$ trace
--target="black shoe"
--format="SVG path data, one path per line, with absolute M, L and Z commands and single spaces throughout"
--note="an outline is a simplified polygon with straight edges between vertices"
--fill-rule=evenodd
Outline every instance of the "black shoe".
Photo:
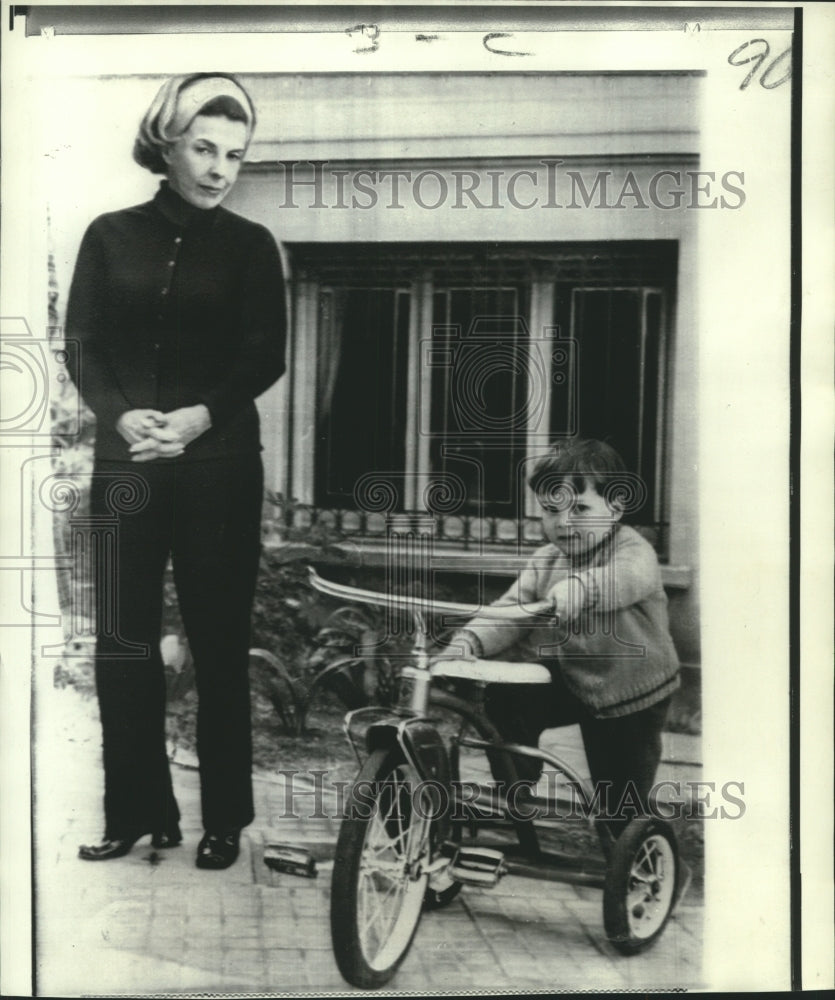
M 196 864 L 197 868 L 218 870 L 227 868 L 235 862 L 239 854 L 240 829 L 236 829 L 224 834 L 205 833 L 198 846 Z
M 159 832 L 152 834 L 152 846 L 156 849 L 165 849 L 178 846 L 182 842 L 183 838 L 178 824 L 175 824 L 173 828 L 166 831 Z
M 107 860 L 124 856 L 130 851 L 136 842 L 149 832 L 143 831 L 120 838 L 105 838 L 100 844 L 92 845 L 80 845 L 79 850 L 79 857 L 84 860 Z M 164 849 L 177 846 L 182 842 L 182 837 L 179 827 L 176 823 L 173 828 L 166 831 L 157 831 L 152 834 L 152 846 L 157 849 Z

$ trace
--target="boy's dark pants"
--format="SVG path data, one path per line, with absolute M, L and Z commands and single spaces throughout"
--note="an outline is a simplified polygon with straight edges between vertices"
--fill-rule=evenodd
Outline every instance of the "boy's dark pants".
M 248 666 L 251 610 L 259 561 L 263 476 L 260 454 L 198 463 L 96 463 L 91 488 L 91 522 L 104 537 L 103 525 L 110 524 L 114 558 L 103 551 L 95 559 L 97 631 L 96 681 L 103 735 L 106 837 L 117 838 L 135 833 L 169 829 L 180 817 L 173 793 L 165 743 L 166 680 L 160 649 L 164 571 L 171 555 L 180 610 L 193 657 L 198 695 L 197 736 L 204 829 L 219 833 L 249 824 L 254 816 L 251 780 L 251 733 Z
M 661 757 L 661 735 L 670 703 L 669 697 L 648 708 L 626 716 L 598 719 L 566 688 L 556 665 L 548 664 L 553 678 L 552 685 L 492 685 L 487 688 L 485 708 L 489 718 L 507 741 L 536 747 L 543 729 L 579 723 L 593 785 L 601 788 L 601 806 L 608 818 L 607 827 L 616 838 L 637 810 L 649 816 L 648 798 Z M 541 773 L 542 762 L 532 758 L 517 756 L 514 762 L 520 778 L 535 781 Z M 624 805 L 622 817 L 615 815 L 621 801 Z

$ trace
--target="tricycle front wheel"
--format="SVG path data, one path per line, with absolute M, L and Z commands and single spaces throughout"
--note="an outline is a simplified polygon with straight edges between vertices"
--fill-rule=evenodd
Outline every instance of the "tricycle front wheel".
M 331 903 L 331 932 L 335 959 L 344 978 L 354 986 L 367 989 L 379 988 L 389 981 L 407 954 L 419 922 L 429 877 L 426 867 L 430 859 L 430 809 L 415 796 L 420 776 L 405 759 L 399 747 L 377 750 L 369 757 L 355 782 L 338 838 L 332 880 Z
M 632 820 L 615 843 L 609 860 L 603 898 L 605 931 L 610 942 L 623 954 L 635 954 L 650 946 L 661 935 L 674 907 L 679 870 L 678 848 L 675 835 L 668 823 L 658 819 L 642 818 Z

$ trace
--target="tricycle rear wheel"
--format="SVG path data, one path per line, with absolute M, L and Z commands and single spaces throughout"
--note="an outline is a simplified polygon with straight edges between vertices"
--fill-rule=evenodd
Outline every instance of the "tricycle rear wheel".
M 675 834 L 667 822 L 652 818 L 639 818 L 631 821 L 615 843 L 609 860 L 604 891 L 604 927 L 609 940 L 617 950 L 626 955 L 636 954 L 653 944 L 663 932 L 674 906 L 679 875 L 678 849 Z

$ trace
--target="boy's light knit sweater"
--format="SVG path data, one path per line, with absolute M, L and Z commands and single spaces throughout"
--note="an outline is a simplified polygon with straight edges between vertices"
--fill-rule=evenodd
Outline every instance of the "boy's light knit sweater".
M 657 558 L 652 546 L 631 527 L 617 525 L 611 535 L 582 561 L 572 561 L 551 543 L 537 550 L 510 589 L 495 604 L 500 605 L 527 605 L 548 598 L 553 586 L 573 576 L 582 586 L 574 588 L 580 606 L 575 605 L 569 620 L 563 619 L 556 627 L 516 625 L 475 618 L 453 636 L 452 643 L 460 642 L 476 656 L 488 658 L 499 655 L 521 661 L 556 661 L 567 686 L 596 717 L 617 717 L 640 711 L 668 697 L 680 684 L 678 659 L 669 631 L 667 600 Z

